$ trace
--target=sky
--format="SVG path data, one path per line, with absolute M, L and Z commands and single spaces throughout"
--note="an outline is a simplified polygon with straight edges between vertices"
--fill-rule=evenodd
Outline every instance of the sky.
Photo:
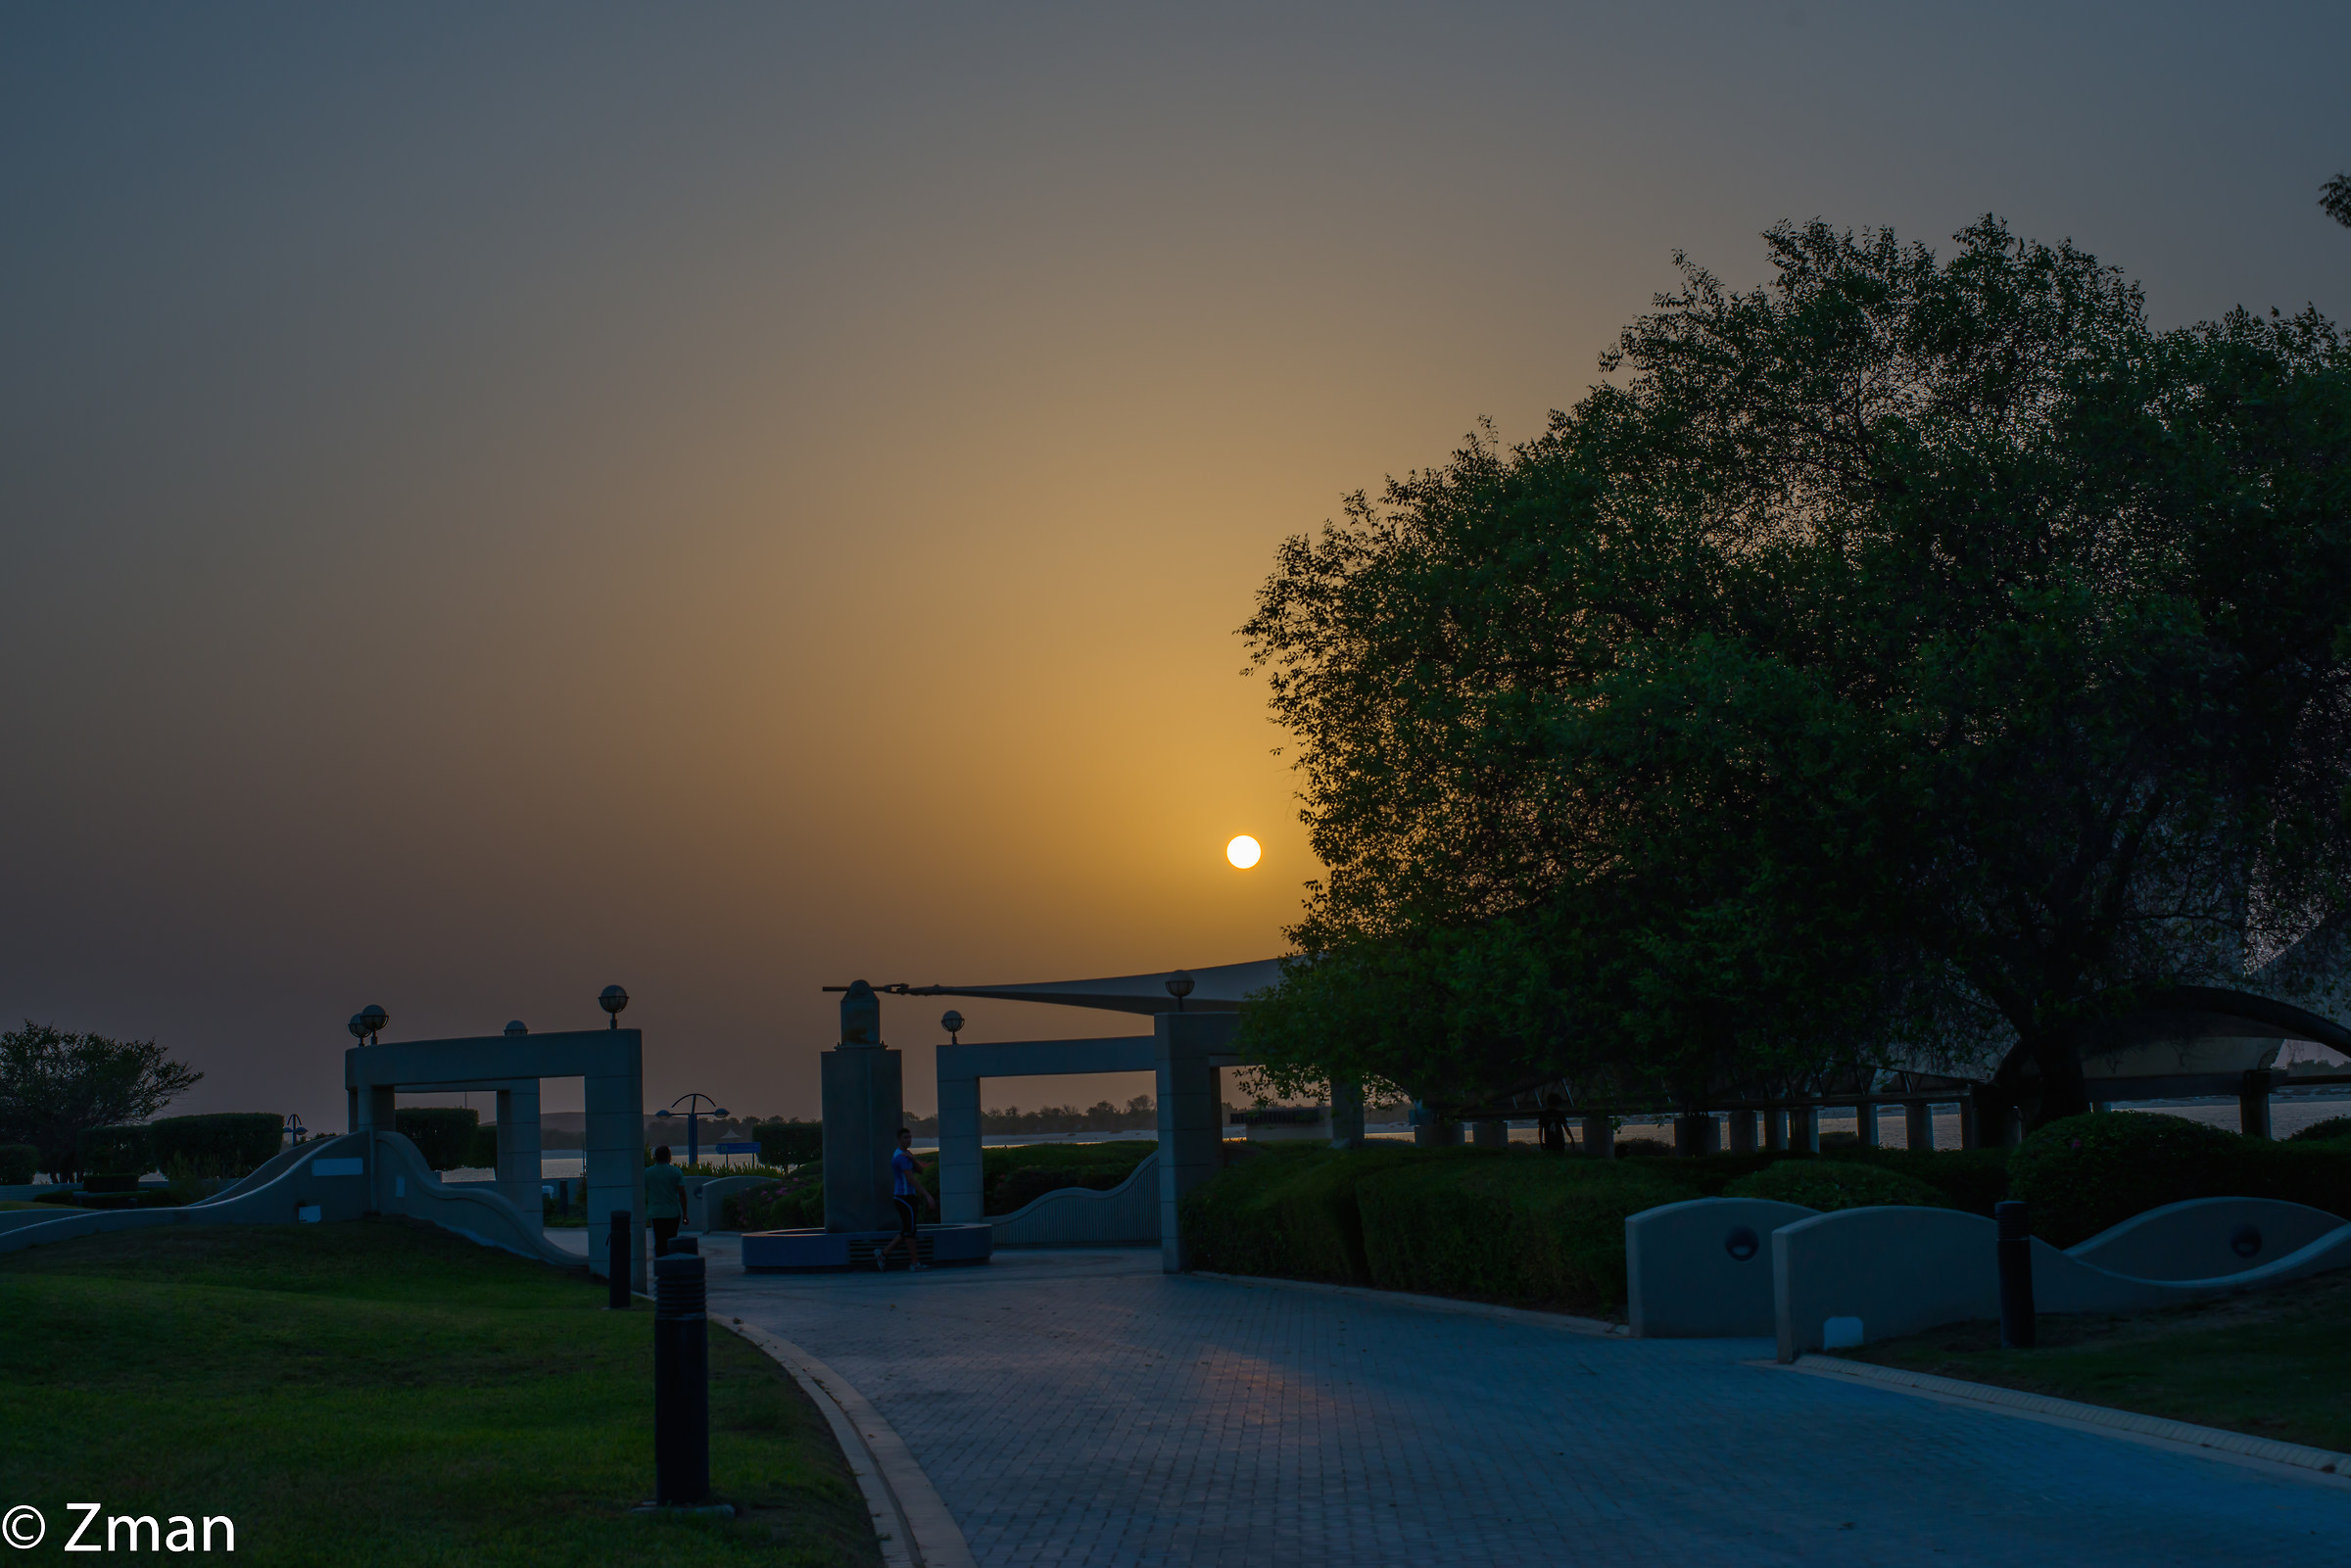
M 1764 278 L 1760 230 L 1781 219 L 1887 226 L 1934 245 L 1988 211 L 2034 238 L 2072 240 L 2141 280 L 2159 325 L 2270 305 L 2351 315 L 2351 235 L 2318 212 L 2318 186 L 2351 165 L 2351 13 L 2338 6 L 2032 5 L 1248 6 L 0 6 L 0 1017 L 158 1041 L 207 1075 L 175 1110 L 272 1110 L 337 1127 L 348 1015 L 379 1002 L 397 1039 L 601 1024 L 596 992 L 621 982 L 645 1036 L 648 1109 L 698 1090 L 741 1112 L 813 1116 L 839 983 L 1041 981 L 1271 957 L 1314 874 L 1289 766 L 1237 635 L 1281 540 L 1335 516 L 1345 494 L 1444 459 L 1481 416 L 1519 440 L 1584 394 L 1617 330 L 1674 283 L 1677 249 L 1741 287 Z M 1134 1032 L 1141 1019 L 967 1002 L 967 1041 Z M 932 1109 L 936 1000 L 885 1003 L 915 1112 Z M 989 1104 L 1126 1098 L 1147 1078 L 990 1085 Z M 1241 832 L 1267 845 L 1248 873 L 1221 852 Z

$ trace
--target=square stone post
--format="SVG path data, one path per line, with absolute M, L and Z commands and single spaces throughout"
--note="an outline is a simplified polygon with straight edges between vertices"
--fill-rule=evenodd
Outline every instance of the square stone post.
M 1712 1114 L 1701 1112 L 1678 1114 L 1673 1122 L 1674 1156 L 1687 1158 L 1703 1157 L 1718 1152 L 1718 1128 Z
M 1365 1141 L 1365 1110 L 1361 1083 L 1352 1080 L 1332 1079 L 1329 1083 L 1331 1148 L 1336 1149 L 1362 1148 Z
M 895 1231 L 899 1219 L 891 1196 L 890 1158 L 903 1115 L 901 1053 L 875 1045 L 843 1044 L 821 1055 L 825 1228 L 831 1232 Z
M 497 1190 L 519 1208 L 528 1222 L 543 1223 L 544 1210 L 541 1193 L 541 1124 L 539 1080 L 533 1079 L 499 1088 L 496 1093 Z
M 1737 1110 L 1728 1114 L 1728 1149 L 1732 1154 L 1752 1154 L 1756 1151 L 1757 1114 L 1752 1110 Z
M 937 1082 L 940 1219 L 946 1223 L 979 1223 L 984 1217 L 984 1152 L 981 1113 L 981 1079 L 975 1075 L 951 1075 L 943 1065 Z M 952 1048 L 944 1048 L 939 1054 L 943 1064 Z
M 1959 1148 L 1964 1151 L 1981 1147 L 1976 1100 L 1972 1092 L 1963 1093 L 1957 1105 L 1959 1124 Z
M 1581 1118 L 1580 1131 L 1584 1154 L 1588 1157 L 1602 1159 L 1613 1159 L 1615 1152 L 1615 1134 L 1611 1117 L 1606 1115 L 1587 1115 Z
M 1785 1151 L 1788 1146 L 1788 1112 L 1784 1107 L 1774 1106 L 1765 1109 L 1762 1113 L 1762 1148 L 1771 1152 Z
M 1875 1103 L 1866 1100 L 1855 1103 L 1856 1135 L 1861 1146 L 1874 1148 L 1880 1146 L 1880 1135 L 1878 1121 L 1878 1108 Z
M 1818 1107 L 1809 1105 L 1789 1108 L 1789 1146 L 1792 1151 L 1817 1153 L 1820 1147 Z
M 1510 1141 L 1510 1131 L 1507 1119 L 1497 1118 L 1485 1118 L 1469 1123 L 1471 1146 L 1483 1148 L 1508 1148 Z
M 2243 1073 L 2239 1096 L 2240 1131 L 2245 1137 L 2267 1139 L 2272 1137 L 2271 1072 L 2264 1069 L 2252 1069 Z
M 607 1276 L 611 1215 L 618 1212 L 630 1214 L 631 1246 L 630 1281 L 632 1290 L 645 1290 L 647 1267 L 644 1215 L 644 1118 L 640 1030 L 617 1030 L 621 1036 L 637 1035 L 628 1058 L 636 1065 L 626 1071 L 585 1076 L 585 1160 L 590 1269 L 599 1276 Z
M 1180 1273 L 1189 1265 L 1179 1225 L 1181 1198 L 1218 1172 L 1222 1130 L 1218 1068 L 1211 1058 L 1229 1051 L 1238 1023 L 1237 1014 L 1165 1013 L 1156 1016 L 1154 1035 L 1163 1271 Z
M 1924 1102 L 1912 1102 L 1905 1106 L 1905 1133 L 1907 1147 L 1912 1150 L 1932 1151 L 1935 1147 L 1935 1129 L 1932 1104 Z

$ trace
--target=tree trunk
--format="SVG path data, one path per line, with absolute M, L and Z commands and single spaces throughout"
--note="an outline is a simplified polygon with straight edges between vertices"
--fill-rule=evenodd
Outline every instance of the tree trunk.
M 2026 1037 L 2012 1050 L 1994 1081 L 2015 1096 L 2028 1133 L 2052 1120 L 2087 1113 L 2090 1107 L 2080 1057 L 2078 1035 L 2073 1030 L 2052 1030 Z

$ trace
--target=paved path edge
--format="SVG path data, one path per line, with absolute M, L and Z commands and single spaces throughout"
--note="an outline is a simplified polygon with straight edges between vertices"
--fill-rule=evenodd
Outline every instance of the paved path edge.
M 1807 1354 L 1793 1363 L 1758 1360 L 1748 1364 L 1866 1384 L 1953 1402 L 1990 1406 L 2008 1412 L 2207 1451 L 2216 1454 L 2297 1471 L 2299 1478 L 2351 1487 L 2351 1454 L 2166 1418 L 1991 1385 Z
M 880 1543 L 888 1568 L 977 1568 L 966 1538 L 905 1443 L 854 1386 L 792 1342 L 730 1315 L 725 1325 L 785 1367 L 825 1415 L 877 1519 L 894 1526 Z
M 1590 1318 L 1436 1296 L 1271 1276 L 1245 1275 L 1206 1270 L 1189 1270 L 1191 1277 L 1254 1286 L 1262 1286 L 1353 1297 L 1370 1301 L 1544 1326 L 1578 1334 L 1612 1337 L 1628 1337 L 1630 1327 Z

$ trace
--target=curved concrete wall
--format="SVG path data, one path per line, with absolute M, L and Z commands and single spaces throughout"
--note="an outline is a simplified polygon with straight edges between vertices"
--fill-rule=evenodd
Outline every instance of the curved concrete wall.
M 725 1201 L 734 1195 L 776 1183 L 774 1176 L 744 1175 L 710 1178 L 702 1181 L 697 1190 L 690 1178 L 686 1229 L 705 1231 L 729 1229 L 725 1217 Z
M 1638 1337 L 1761 1337 L 1774 1331 L 1773 1266 L 1769 1239 L 1777 1229 L 1813 1215 L 1816 1210 L 1779 1201 L 1734 1198 L 1708 1198 L 1667 1205 L 1627 1217 L 1625 1227 L 1629 1324 Z
M 995 1247 L 1156 1245 L 1160 1243 L 1161 1202 L 1158 1153 L 1145 1157 L 1126 1180 L 1113 1189 L 1065 1188 L 1047 1192 L 1015 1212 L 989 1220 Z
M 2115 1273 L 2150 1280 L 2202 1279 L 2245 1271 L 2298 1251 L 2345 1224 L 2343 1219 L 2325 1211 L 2281 1200 L 2223 1197 L 2185 1201 L 2148 1211 L 2065 1251 L 2076 1259 Z

